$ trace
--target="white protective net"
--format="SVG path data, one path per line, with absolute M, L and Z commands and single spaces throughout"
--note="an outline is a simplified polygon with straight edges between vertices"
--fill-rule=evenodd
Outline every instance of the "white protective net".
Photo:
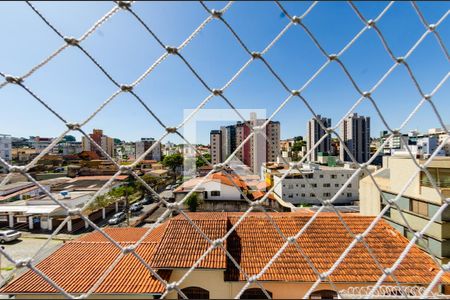
M 387 204 L 363 233 L 355 235 L 346 224 L 340 212 L 332 204 L 353 180 L 361 174 L 389 142 L 392 138 L 400 136 L 406 125 L 422 106 L 429 105 L 441 127 L 448 133 L 442 117 L 433 100 L 433 96 L 444 84 L 449 76 L 448 72 L 431 91 L 424 90 L 416 79 L 414 72 L 408 63 L 408 59 L 428 35 L 433 35 L 448 63 L 449 55 L 438 29 L 448 16 L 448 10 L 434 25 L 428 22 L 415 2 L 410 4 L 423 26 L 423 35 L 403 54 L 394 53 L 377 24 L 397 3 L 386 3 L 384 8 L 375 19 L 366 19 L 354 3 L 340 3 L 350 7 L 361 22 L 361 28 L 345 46 L 334 54 L 328 53 L 303 20 L 319 5 L 328 4 L 313 2 L 299 17 L 287 10 L 284 4 L 276 1 L 272 3 L 287 17 L 285 26 L 265 48 L 259 51 L 253 51 L 240 36 L 237 30 L 227 20 L 227 13 L 234 3 L 229 2 L 220 10 L 209 9 L 207 1 L 199 3 L 209 15 L 179 46 L 168 46 L 139 15 L 133 7 L 136 3 L 120 1 L 78 38 L 68 37 L 49 21 L 45 15 L 30 2 L 26 2 L 30 9 L 61 39 L 62 45 L 47 57 L 24 74 L 8 75 L 7 70 L 0 70 L 1 81 L 0 90 L 9 85 L 25 91 L 65 125 L 67 129 L 26 166 L 11 165 L 0 157 L 0 163 L 4 165 L 10 174 L 17 173 L 23 174 L 57 204 L 68 211 L 68 216 L 53 232 L 48 241 L 56 236 L 72 216 L 79 216 L 120 250 L 120 254 L 89 291 L 80 297 L 86 297 L 93 293 L 124 255 L 134 255 L 167 288 L 162 297 L 175 290 L 181 297 L 185 297 L 179 286 L 211 251 L 217 248 L 221 249 L 248 281 L 234 297 L 238 298 L 251 285 L 256 284 L 270 297 L 263 285 L 257 281 L 292 242 L 298 248 L 318 278 L 303 297 L 308 298 L 320 283 L 327 282 L 338 291 L 329 277 L 357 244 L 361 243 L 368 251 L 382 273 L 375 285 L 363 290 L 358 290 L 359 296 L 376 297 L 386 278 L 390 276 L 396 280 L 395 271 L 417 241 L 423 239 L 423 235 L 446 208 L 450 202 L 442 193 L 427 167 L 449 139 L 444 140 L 423 165 L 416 164 L 416 172 L 411 175 L 411 179 L 393 199 L 384 199 Z M 291 100 L 298 99 L 315 118 L 317 114 L 303 94 L 315 79 L 332 64 L 337 64 L 342 70 L 342 75 L 349 79 L 359 96 L 345 114 L 333 127 L 327 128 L 317 119 L 326 134 L 309 150 L 308 155 L 328 136 L 336 136 L 358 168 L 337 193 L 328 199 L 317 198 L 323 204 L 311 217 L 309 221 L 293 236 L 286 238 L 275 222 L 271 221 L 285 242 L 263 269 L 253 276 L 248 276 L 222 244 L 248 214 L 256 209 L 264 211 L 266 218 L 272 219 L 263 205 L 276 187 L 270 188 L 260 200 L 251 201 L 239 186 L 235 185 L 249 205 L 249 209 L 241 216 L 239 221 L 220 239 L 212 241 L 181 209 L 185 200 L 201 186 L 202 180 L 179 202 L 170 203 L 163 198 L 135 172 L 135 168 L 158 144 L 153 145 L 130 165 L 121 166 L 92 139 L 82 128 L 123 92 L 129 94 L 164 128 L 165 133 L 156 140 L 161 143 L 169 135 L 176 135 L 189 147 L 196 148 L 180 133 L 183 126 L 213 98 L 218 97 L 234 110 L 241 120 L 245 121 L 225 92 L 251 64 L 260 61 L 272 75 L 274 80 L 280 83 L 288 95 L 273 112 L 262 126 L 251 128 L 251 133 L 223 163 L 215 165 L 206 177 L 224 169 L 242 147 L 256 134 L 264 135 L 263 130 Z M 56 198 L 27 172 L 71 131 L 79 132 L 119 169 L 109 180 L 81 209 L 72 209 Z M 48 104 L 39 94 L 39 90 L 31 90 L 27 85 L 27 80 L 32 76 L 37 76 L 37 70 L 44 72 L 47 64 L 71 47 L 81 51 L 118 89 L 84 120 L 77 123 L 70 123 Z M 159 199 L 159 205 L 167 209 L 148 230 L 135 245 L 123 247 L 84 214 L 92 202 L 122 173 L 132 176 Z M 119 83 L 82 45 L 106 22 L 111 22 L 117 14 L 128 14 L 136 20 L 136 26 L 141 26 L 148 34 L 148 39 L 154 39 L 161 47 L 161 56 L 134 81 L 128 84 Z M 392 206 L 402 215 L 397 203 L 411 182 L 420 172 L 424 172 L 442 200 L 442 205 L 420 231 L 414 231 L 403 216 L 405 223 L 414 235 L 407 246 L 392 266 L 384 269 L 364 239 Z M 179 281 L 168 283 L 134 250 L 158 225 L 171 216 L 172 211 L 180 214 L 209 242 L 210 247 L 186 273 Z M 176 127 L 169 127 L 135 89 L 141 82 L 161 64 L 170 59 L 179 59 L 209 92 L 208 96 L 200 101 L 194 111 Z M 212 88 L 183 55 L 183 49 L 195 41 L 200 32 L 214 22 L 222 24 L 223 30 L 232 33 L 237 44 L 248 54 L 248 61 L 220 88 Z M 301 87 L 289 87 L 282 74 L 278 74 L 266 58 L 266 53 L 288 32 L 297 30 L 306 33 L 318 51 L 327 59 Z M 354 239 L 329 270 L 321 273 L 301 250 L 297 240 L 322 211 L 328 209 L 333 210 Z M 356 161 L 336 131 L 344 120 L 363 102 L 370 103 L 390 134 L 375 154 L 365 163 L 361 164 Z M 340 58 L 346 51 L 368 31 L 375 31 L 386 52 L 392 60 L 392 66 L 367 90 L 360 87 L 356 78 L 352 76 Z M 398 128 L 392 128 L 386 121 L 373 95 L 377 88 L 398 68 L 405 68 L 422 98 Z M 36 267 L 35 260 L 41 250 L 25 261 L 16 261 L 5 251 L 0 249 L 1 253 L 19 269 L 28 268 L 35 272 L 66 297 L 73 297 Z M 434 296 L 432 292 L 442 276 L 448 271 L 449 265 L 442 265 L 434 258 L 441 268 L 428 287 L 417 290 L 423 298 Z M 300 168 L 308 154 L 295 165 L 291 165 L 282 179 L 295 170 L 301 172 Z M 395 292 L 407 297 L 410 289 L 406 290 L 397 282 Z M 380 194 L 384 195 L 374 178 L 369 174 Z M 0 185 L 6 185 L 11 177 L 7 176 Z M 408 148 L 409 156 L 414 156 Z M 306 184 L 312 185 L 306 178 Z M 348 295 L 343 291 L 342 297 Z

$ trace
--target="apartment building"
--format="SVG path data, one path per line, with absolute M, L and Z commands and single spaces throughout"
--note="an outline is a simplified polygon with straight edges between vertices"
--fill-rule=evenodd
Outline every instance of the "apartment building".
M 115 147 L 113 139 L 103 134 L 103 130 L 99 129 L 94 129 L 92 134 L 89 134 L 89 135 L 95 143 L 101 147 L 109 156 L 113 157 L 114 155 L 114 151 Z M 105 156 L 95 145 L 91 143 L 89 139 L 84 136 L 83 135 L 82 140 L 83 151 L 91 151 L 95 152 L 101 157 L 105 158 Z
M 386 199 L 394 199 L 402 190 L 412 175 L 417 169 L 412 158 L 405 154 L 397 154 L 393 156 L 383 158 L 383 168 L 373 174 L 375 180 L 381 191 L 377 189 L 373 181 L 368 177 L 361 180 L 360 185 L 360 208 L 361 214 L 375 216 L 387 205 Z M 424 172 L 420 172 L 413 180 L 397 203 L 403 215 L 414 231 L 421 230 L 442 204 L 442 199 L 432 186 L 430 181 Z M 417 245 L 427 251 L 427 246 L 434 255 L 444 263 L 450 262 L 450 210 L 448 207 L 431 225 L 429 229 L 424 235 L 425 241 L 419 241 Z M 450 194 L 450 157 L 435 157 L 427 168 L 435 180 L 443 196 L 448 198 Z M 397 208 L 391 207 L 383 217 L 386 221 L 408 239 L 412 239 L 413 233 L 409 232 L 406 225 Z M 423 164 L 425 160 L 416 158 L 417 164 Z
M 356 170 L 348 164 L 342 167 L 338 166 L 334 167 L 324 166 L 312 163 L 304 163 L 300 170 L 294 169 L 290 171 L 287 168 L 279 169 L 272 174 L 275 195 L 282 200 L 296 205 L 305 204 L 321 205 L 320 200 L 328 200 L 332 198 L 352 175 Z M 333 204 L 351 204 L 355 201 L 359 200 L 359 183 L 360 177 L 356 176 L 349 184 L 338 196 Z M 285 178 L 282 178 L 288 171 L 289 173 Z
M 4 134 L 0 134 L 0 157 L 7 162 L 10 163 L 12 159 L 12 143 L 11 136 L 9 135 Z M 0 166 L 0 172 L 3 172 L 4 168 L 4 167 L 1 163 Z
M 32 148 L 33 148 L 39 153 L 43 151 L 45 149 L 52 143 L 54 139 L 53 138 L 34 136 L 30 136 L 30 143 Z
M 210 147 L 211 163 L 213 164 L 217 164 L 221 162 L 222 162 L 222 138 L 221 131 L 219 130 L 212 130 L 210 133 Z
M 6 161 L 9 162 L 12 160 L 12 153 L 11 155 L 12 147 L 11 136 L 6 134 L 0 134 L 0 157 Z
M 151 147 L 156 143 L 154 147 L 152 151 L 151 151 L 146 155 L 144 159 L 147 160 L 153 160 L 160 161 L 162 156 L 161 153 L 161 146 L 159 142 L 157 144 L 155 139 L 153 138 L 141 138 L 141 140 L 140 141 L 135 143 L 135 158 L 138 158 L 142 155 Z
M 82 142 L 70 141 L 63 141 L 59 143 L 50 151 L 54 154 L 58 155 L 66 155 L 77 154 L 83 151 L 83 149 Z
M 319 277 L 309 265 L 313 264 L 321 272 L 325 272 L 331 268 L 353 239 L 335 213 L 320 213 L 297 240 L 298 246 L 290 243 L 258 280 L 258 284 L 253 283 L 246 287 L 247 281 L 244 274 L 250 277 L 258 274 L 278 252 L 285 242 L 279 231 L 285 236 L 294 236 L 311 218 L 312 213 L 268 213 L 272 221 L 263 213 L 250 213 L 239 223 L 242 213 L 187 213 L 188 217 L 213 241 L 224 237 L 234 225 L 234 229 L 222 244 L 228 253 L 219 248 L 212 249 L 202 258 L 211 245 L 192 225 L 185 216 L 179 215 L 158 226 L 147 235 L 135 250 L 146 263 L 166 282 L 179 282 L 179 288 L 188 299 L 233 299 L 242 290 L 241 299 L 267 299 L 266 294 L 275 299 L 302 299 Z M 58 286 L 76 297 L 94 287 L 92 298 L 122 298 L 159 299 L 166 289 L 164 284 L 131 253 L 118 257 L 120 251 L 99 232 L 94 232 L 63 244 L 59 249 L 35 266 Z M 316 285 L 310 299 L 329 299 L 338 298 L 338 291 L 352 287 L 371 287 L 383 273 L 368 252 L 362 243 L 357 243 L 330 276 L 333 284 L 325 281 Z M 428 255 L 413 246 L 399 266 L 400 271 L 386 278 L 382 285 L 396 286 L 396 281 L 403 286 L 413 286 L 426 287 L 433 279 L 440 269 Z M 382 219 L 369 233 L 365 240 L 379 262 L 384 266 L 391 266 L 408 243 L 406 239 L 395 231 Z M 56 289 L 33 270 L 28 270 L 1 289 L 0 293 L 18 299 L 61 297 Z M 105 232 L 123 247 L 136 243 L 146 234 L 148 228 L 104 228 Z M 361 234 L 371 223 L 374 218 L 353 214 L 345 214 L 341 217 L 354 234 Z M 165 295 L 168 299 L 181 299 L 174 288 Z M 445 273 L 439 285 L 450 284 L 450 276 Z M 239 264 L 240 270 L 227 258 L 227 253 Z M 201 261 L 193 271 L 189 270 L 197 261 Z M 111 265 L 112 270 L 102 277 Z M 189 276 L 180 280 L 189 271 Z M 272 222 L 278 225 L 277 231 Z
M 358 163 L 363 163 L 369 160 L 370 155 L 370 151 L 369 147 L 370 143 L 370 117 L 360 116 L 359 117 L 357 113 L 353 113 L 343 120 L 340 126 L 340 135 L 343 141 L 347 147 L 349 151 Z M 349 155 L 341 145 L 340 150 L 340 161 L 352 161 Z
M 221 137 L 222 141 L 221 144 L 222 149 L 221 150 L 222 160 L 226 160 L 233 152 L 236 148 L 236 126 L 232 125 L 230 126 L 222 126 L 220 130 L 221 130 Z
M 317 115 L 317 119 L 313 118 L 308 122 L 307 131 L 307 151 L 310 151 L 314 146 L 326 133 L 324 129 L 320 126 L 319 119 L 326 128 L 331 127 L 331 119 Z M 317 162 L 317 156 L 319 152 L 326 153 L 330 153 L 331 149 L 331 136 L 327 136 L 308 156 L 308 160 L 313 162 Z
M 246 141 L 236 153 L 235 157 L 251 168 L 254 173 L 259 173 L 262 163 L 269 161 L 276 161 L 280 151 L 280 123 L 276 121 L 271 121 L 267 124 L 263 133 L 255 135 L 246 140 L 251 133 L 254 126 L 262 126 L 266 121 L 266 119 L 257 119 L 253 113 L 250 120 L 245 122 L 237 122 L 237 124 L 225 127 L 221 127 L 221 130 L 212 130 L 210 134 L 210 151 L 213 164 L 225 161 L 230 154 L 234 152 L 239 145 Z

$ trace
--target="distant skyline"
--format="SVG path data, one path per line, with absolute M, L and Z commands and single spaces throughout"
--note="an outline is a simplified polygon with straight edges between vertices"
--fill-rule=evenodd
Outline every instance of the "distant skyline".
M 26 86 L 70 122 L 82 122 L 117 89 L 79 49 L 73 47 L 65 50 L 49 63 L 25 80 Z M 81 44 L 120 84 L 129 84 L 141 75 L 164 51 L 129 13 L 121 9 Z M 0 50 L 0 72 L 17 76 L 24 74 L 64 43 L 24 2 L 2 2 L 0 6 L 0 26 L 8 29 L 3 32 Z M 177 56 L 170 56 L 136 87 L 135 91 L 152 111 L 169 127 L 177 126 L 182 121 L 185 109 L 194 109 L 209 93 Z M 211 88 L 220 88 L 243 66 L 249 57 L 220 20 L 213 20 L 180 52 Z M 8 85 L 0 90 L 0 132 L 17 137 L 41 136 L 57 137 L 66 129 L 65 125 L 34 99 L 18 86 Z M 300 26 L 292 26 L 264 57 L 291 89 L 299 89 L 326 60 Z M 132 8 L 166 45 L 174 46 L 178 45 L 209 16 L 199 2 L 136 2 Z M 160 137 L 165 131 L 136 100 L 128 94 L 122 94 L 110 103 L 82 129 L 88 134 L 94 128 L 103 129 L 106 135 L 128 141 L 138 141 L 142 137 Z M 235 2 L 223 16 L 252 51 L 262 51 L 289 22 L 274 2 Z M 303 21 L 328 53 L 338 53 L 364 26 L 347 2 L 319 2 Z M 224 93 L 237 109 L 265 109 L 269 117 L 286 98 L 288 94 L 260 61 L 254 61 Z M 332 119 L 333 127 L 359 97 L 353 86 L 338 64 L 332 62 L 302 93 L 316 113 Z M 369 90 L 393 64 L 375 31 L 370 28 L 340 58 L 362 90 Z M 114 2 L 31 2 L 64 36 L 79 37 L 113 6 Z M 421 98 L 404 66 L 399 66 L 376 91 L 373 96 L 387 122 L 394 128 L 398 127 L 415 107 Z M 377 24 L 396 57 L 403 56 L 426 30 L 409 2 L 394 3 Z M 407 60 L 425 94 L 431 92 L 449 71 L 449 63 L 433 34 L 429 34 Z M 306 135 L 306 124 L 312 116 L 300 99 L 294 98 L 272 120 L 281 122 L 281 139 Z M 415 129 L 425 133 L 428 128 L 441 127 L 429 104 L 425 103 L 403 131 Z M 436 23 L 450 7 L 448 2 L 417 2 L 428 23 Z M 433 98 L 445 124 L 450 123 L 450 86 L 447 80 Z M 364 101 L 354 112 L 371 117 L 372 127 L 371 136 L 376 137 L 385 129 L 375 110 L 368 101 Z M 354 2 L 366 19 L 375 19 L 389 2 Z M 235 122 L 202 122 L 196 125 L 200 143 L 209 144 L 209 131 Z M 311 2 L 281 2 L 290 14 L 300 16 L 309 6 Z M 449 49 L 450 23 L 447 18 L 438 28 L 445 45 Z M 208 109 L 229 109 L 228 105 L 220 97 L 215 97 L 203 108 Z M 226 2 L 205 2 L 210 8 L 221 9 Z M 175 136 L 168 136 L 162 141 L 183 142 Z M 80 133 L 69 133 L 81 139 Z

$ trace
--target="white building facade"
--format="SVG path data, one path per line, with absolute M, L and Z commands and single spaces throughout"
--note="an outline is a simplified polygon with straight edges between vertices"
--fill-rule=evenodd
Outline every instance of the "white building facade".
M 275 187 L 274 191 L 276 196 L 287 202 L 289 202 L 295 205 L 308 204 L 320 205 L 322 200 L 328 200 L 334 197 L 356 170 L 347 165 L 343 167 L 334 167 L 322 166 L 310 163 L 302 165 L 301 173 L 295 169 L 291 170 L 289 175 L 282 179 L 282 177 L 288 170 L 280 170 L 278 174 L 274 174 L 273 179 L 273 183 Z M 356 176 L 338 196 L 332 204 L 351 204 L 355 201 L 359 200 L 359 183 L 360 177 Z
M 12 140 L 10 135 L 2 134 L 0 134 L 0 157 L 8 162 L 10 162 L 12 158 L 11 154 L 12 148 Z
M 154 138 L 141 138 L 141 141 L 135 143 L 135 157 L 138 158 L 142 155 L 150 148 L 156 143 L 152 151 L 145 156 L 145 159 L 149 160 L 153 160 L 160 161 L 162 156 L 161 145 L 159 142 L 157 143 Z

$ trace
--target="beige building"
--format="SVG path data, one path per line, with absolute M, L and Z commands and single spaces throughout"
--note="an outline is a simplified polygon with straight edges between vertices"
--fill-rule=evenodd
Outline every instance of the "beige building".
M 263 299 L 268 297 L 276 299 L 302 299 L 318 277 L 311 267 L 308 261 L 321 273 L 329 270 L 351 242 L 353 238 L 334 213 L 322 213 L 308 227 L 296 241 L 299 245 L 289 244 L 279 256 L 258 279 L 261 289 L 255 282 L 246 288 L 247 276 L 254 276 L 262 270 L 286 242 L 271 222 L 276 223 L 285 237 L 294 236 L 311 218 L 311 213 L 269 213 L 272 221 L 264 213 L 251 213 L 240 223 L 241 213 L 188 213 L 189 217 L 202 232 L 212 240 L 221 239 L 235 225 L 235 229 L 222 243 L 223 247 L 240 267 L 238 268 L 221 248 L 217 247 L 203 256 L 211 245 L 197 229 L 181 215 L 167 221 L 153 230 L 134 251 L 155 271 L 163 282 L 156 277 L 131 253 L 125 254 L 105 277 L 101 277 L 121 252 L 101 234 L 97 232 L 86 235 L 77 240 L 68 242 L 35 267 L 43 273 L 66 292 L 76 296 L 85 293 L 97 283 L 90 298 L 158 298 L 167 291 L 165 283 L 177 283 L 184 295 L 191 299 L 225 299 L 234 298 L 242 291 L 240 299 Z M 339 291 L 353 287 L 363 287 L 371 285 L 383 274 L 364 246 L 358 242 L 329 277 L 335 288 L 327 282 L 317 285 L 310 298 L 337 298 Z M 429 284 L 439 269 L 429 256 L 414 245 L 395 274 L 398 282 L 404 286 L 425 286 Z M 382 267 L 390 267 L 406 246 L 407 240 L 381 220 L 370 232 L 366 240 Z M 1 289 L 0 293 L 21 299 L 26 298 L 63 298 L 56 289 L 31 269 Z M 108 228 L 104 231 L 124 248 L 136 242 L 147 232 L 148 228 Z M 341 216 L 354 234 L 362 233 L 374 219 L 354 214 L 346 214 Z M 180 297 L 175 289 L 169 289 L 166 298 L 175 299 Z M 383 284 L 395 286 L 394 279 L 389 276 Z M 441 285 L 450 283 L 449 275 L 443 275 Z M 196 268 L 181 280 L 195 263 Z
M 114 155 L 114 151 L 115 147 L 114 144 L 114 139 L 107 136 L 103 134 L 103 130 L 98 129 L 94 129 L 92 134 L 89 134 L 93 141 L 98 144 L 101 148 L 103 150 L 111 157 L 115 156 Z M 100 157 L 104 157 L 104 154 L 87 138 L 84 135 L 82 138 L 82 145 L 83 151 L 92 151 L 97 153 Z
M 222 151 L 221 140 L 221 131 L 219 130 L 212 130 L 210 133 L 210 147 L 211 163 L 213 164 L 217 164 L 221 162 L 222 160 L 222 154 L 221 156 Z
M 373 174 L 375 180 L 381 190 L 381 194 L 370 177 L 366 177 L 360 181 L 360 208 L 361 214 L 375 216 L 384 208 L 387 203 L 385 199 L 394 199 L 402 190 L 412 175 L 417 171 L 417 167 L 408 155 L 384 157 L 383 168 Z M 413 180 L 403 195 L 397 202 L 405 218 L 414 231 L 421 230 L 437 211 L 443 203 L 439 194 L 432 186 L 430 181 L 424 172 L 420 172 Z M 436 257 L 445 263 L 449 261 L 450 253 L 450 210 L 448 207 L 432 224 L 424 236 L 424 241 L 419 241 L 418 245 L 425 250 L 429 249 Z M 429 172 L 431 173 L 444 197 L 450 197 L 450 157 L 435 157 L 428 167 Z M 414 234 L 407 230 L 407 226 L 396 207 L 390 207 L 384 216 L 385 220 L 410 240 Z M 425 160 L 417 159 L 417 164 L 423 164 Z

